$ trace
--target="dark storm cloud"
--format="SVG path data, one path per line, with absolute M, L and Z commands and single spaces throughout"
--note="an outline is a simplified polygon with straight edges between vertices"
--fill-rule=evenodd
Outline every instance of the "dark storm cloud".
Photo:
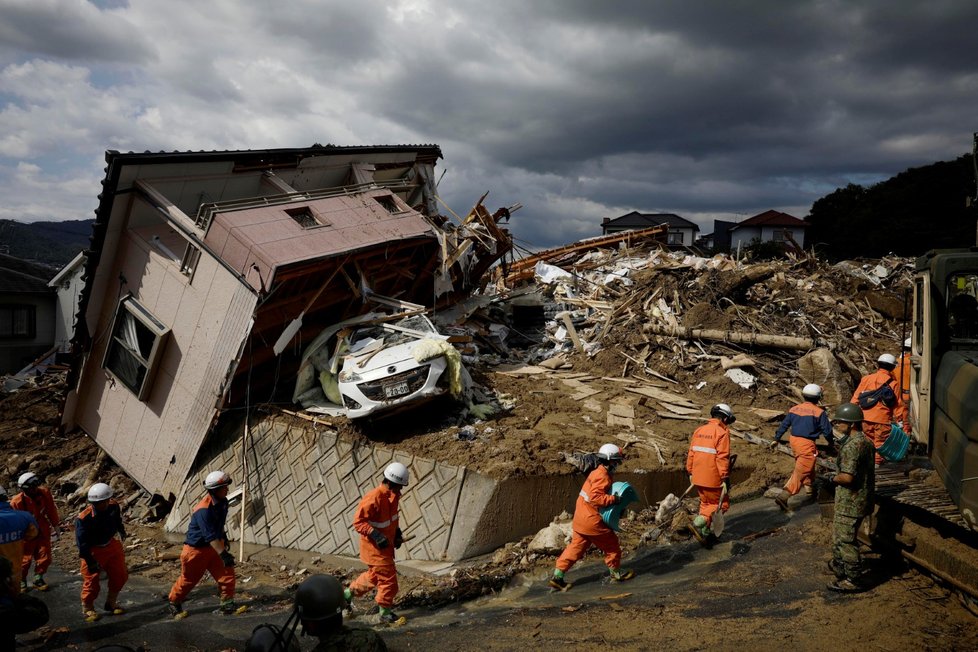
M 115 13 L 101 11 L 95 5 L 85 2 L 64 3 L 53 0 L 1 0 L 0 5 L 0 53 L 47 57 L 71 60 L 102 61 L 123 61 L 130 65 L 153 58 L 153 50 L 144 39 L 137 38 L 132 25 Z

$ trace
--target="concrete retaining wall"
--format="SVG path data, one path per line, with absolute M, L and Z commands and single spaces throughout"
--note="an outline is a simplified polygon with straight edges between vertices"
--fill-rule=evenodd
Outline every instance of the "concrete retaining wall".
M 381 482 L 383 468 L 393 460 L 408 465 L 412 480 L 400 502 L 400 523 L 405 536 L 411 538 L 398 553 L 398 559 L 454 561 L 491 551 L 508 542 L 536 532 L 563 510 L 572 511 L 583 479 L 582 475 L 520 477 L 496 480 L 462 467 L 402 453 L 380 446 L 354 443 L 319 425 L 272 416 L 252 425 L 248 459 L 245 542 L 355 557 L 359 551 L 359 535 L 350 527 L 360 497 Z M 203 496 L 202 479 L 210 470 L 223 469 L 235 480 L 232 490 L 240 487 L 243 476 L 241 460 L 242 422 L 224 426 L 203 449 L 192 472 L 182 488 L 166 524 L 167 531 L 185 532 L 192 508 Z M 621 474 L 616 478 L 630 482 L 651 503 L 685 487 L 685 474 L 674 473 Z M 239 539 L 240 508 L 231 508 L 227 528 L 232 539 Z

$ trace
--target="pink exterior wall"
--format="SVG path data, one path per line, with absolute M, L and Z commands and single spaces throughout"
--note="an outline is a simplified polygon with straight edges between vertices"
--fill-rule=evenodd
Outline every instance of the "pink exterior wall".
M 122 234 L 113 260 L 103 260 L 99 269 L 108 268 L 108 279 L 117 279 L 120 273 L 127 279 L 124 287 L 110 280 L 103 295 L 93 295 L 93 301 L 102 301 L 92 332 L 94 341 L 91 354 L 79 384 L 75 422 L 91 436 L 145 489 L 165 495 L 179 488 L 210 425 L 225 376 L 247 334 L 257 297 L 228 271 L 203 253 L 192 281 L 180 272 L 179 261 L 170 260 L 138 235 L 128 231 Z M 118 301 L 130 291 L 136 300 L 171 330 L 148 397 L 142 402 L 101 367 Z
M 393 197 L 389 191 L 378 190 L 351 196 L 331 197 L 273 205 L 216 214 L 204 240 L 212 250 L 232 267 L 248 278 L 254 287 L 258 289 L 258 278 L 251 270 L 251 264 L 257 264 L 266 281 L 272 277 L 271 270 L 292 263 L 322 258 L 344 252 L 355 251 L 385 243 L 433 234 L 432 228 L 421 215 L 402 204 L 403 213 L 391 213 L 374 200 L 373 196 Z M 326 224 L 313 228 L 302 228 L 285 210 L 307 207 Z

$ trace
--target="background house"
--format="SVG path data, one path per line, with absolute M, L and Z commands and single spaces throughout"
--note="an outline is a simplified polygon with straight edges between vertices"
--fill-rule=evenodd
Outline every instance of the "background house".
M 623 231 L 641 229 L 662 225 L 668 225 L 667 244 L 678 246 L 689 246 L 694 243 L 699 227 L 691 221 L 671 213 L 641 213 L 634 211 L 617 218 L 604 217 L 602 223 L 602 234 L 606 235 Z
M 48 286 L 48 279 L 53 275 L 53 269 L 11 256 L 0 255 L 0 373 L 8 374 L 17 372 L 51 349 L 55 339 L 55 306 L 56 298 L 54 290 Z
M 754 242 L 773 242 L 780 243 L 791 249 L 805 249 L 805 234 L 808 224 L 801 219 L 785 213 L 773 210 L 768 210 L 729 227 L 728 231 L 730 240 L 729 249 L 733 251 L 750 245 Z M 719 238 L 716 237 L 716 227 L 714 240 L 715 246 L 720 247 Z
M 78 311 L 81 293 L 83 286 L 85 254 L 81 252 L 58 272 L 48 283 L 49 287 L 53 289 L 57 296 L 56 306 L 54 343 L 57 348 L 58 352 L 65 353 L 70 350 L 70 342 L 74 334 L 74 326 Z

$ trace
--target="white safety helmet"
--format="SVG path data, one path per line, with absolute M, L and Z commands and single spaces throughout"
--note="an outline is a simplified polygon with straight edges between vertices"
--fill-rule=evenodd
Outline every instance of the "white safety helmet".
M 823 395 L 823 390 L 819 385 L 814 383 L 810 383 L 805 386 L 802 390 L 802 396 L 806 398 L 812 398 L 810 399 L 820 400 Z
M 912 342 L 910 337 L 909 337 L 905 339 L 903 344 L 903 348 L 909 350 L 912 346 Z
M 890 365 L 891 367 L 895 367 L 897 362 L 895 357 L 892 354 L 887 353 L 881 354 L 878 359 L 878 364 L 883 365 Z
M 385 469 L 383 473 L 385 479 L 394 484 L 402 486 L 407 486 L 409 482 L 409 472 L 406 466 L 399 462 L 391 462 Z
M 25 472 L 18 478 L 18 484 L 21 489 L 25 489 L 39 485 L 41 482 L 39 478 L 32 472 Z
M 611 443 L 606 443 L 600 447 L 597 456 L 600 459 L 608 461 L 621 462 L 623 458 L 620 448 L 616 445 Z
M 714 418 L 718 418 L 723 417 L 726 424 L 731 424 L 735 422 L 736 418 L 730 406 L 723 403 L 715 405 L 711 410 L 710 415 Z
M 232 483 L 231 477 L 221 470 L 209 472 L 203 483 L 204 487 L 209 491 L 228 486 Z
M 105 501 L 113 497 L 113 491 L 109 485 L 105 483 L 96 483 L 90 487 L 87 496 L 87 500 L 92 503 Z

